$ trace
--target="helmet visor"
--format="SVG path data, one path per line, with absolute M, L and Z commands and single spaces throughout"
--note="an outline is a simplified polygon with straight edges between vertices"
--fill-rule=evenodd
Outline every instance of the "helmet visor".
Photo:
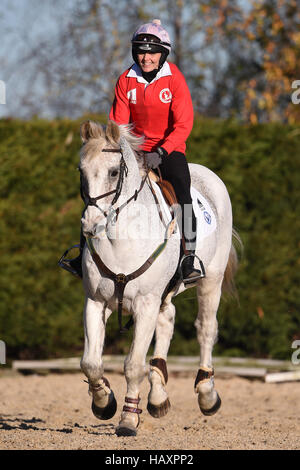
M 165 43 L 164 43 L 157 37 L 153 35 L 145 34 L 139 34 L 132 42 L 133 47 L 136 52 L 142 54 L 147 52 L 152 53 L 162 52 L 166 50 L 167 48 L 163 46 L 167 45 L 170 46 L 169 44 Z
M 134 42 L 133 47 L 133 48 L 137 54 L 153 53 L 160 53 L 164 51 L 165 49 L 161 46 L 156 45 L 152 44 L 144 44 L 146 43 L 139 44 L 135 44 Z

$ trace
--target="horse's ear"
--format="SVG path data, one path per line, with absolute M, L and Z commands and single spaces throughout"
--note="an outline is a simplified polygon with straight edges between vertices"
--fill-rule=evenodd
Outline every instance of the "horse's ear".
M 113 144 L 118 143 L 120 139 L 120 129 L 118 125 L 113 121 L 109 120 L 107 125 L 106 128 L 106 136 L 107 140 Z
M 104 137 L 104 131 L 102 127 L 99 123 L 94 122 L 90 120 L 86 120 L 88 121 L 83 122 L 80 127 L 80 135 L 83 143 L 86 143 L 89 139 L 94 138 L 99 138 Z

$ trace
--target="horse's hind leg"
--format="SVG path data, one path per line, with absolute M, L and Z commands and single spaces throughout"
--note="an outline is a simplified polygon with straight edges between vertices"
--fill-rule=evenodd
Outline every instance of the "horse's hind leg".
M 87 377 L 89 385 L 89 393 L 93 396 L 92 405 L 92 409 L 93 413 L 98 419 L 105 420 L 112 418 L 116 412 L 117 406 L 115 398 L 108 381 L 103 375 L 103 367 L 102 354 L 104 342 L 106 320 L 112 312 L 106 308 L 106 304 L 101 302 L 95 302 L 87 297 L 84 310 L 84 327 L 85 339 L 84 354 L 81 361 L 81 368 Z
M 146 355 L 150 345 L 155 329 L 161 299 L 151 294 L 144 297 L 141 296 L 135 299 L 134 306 L 134 321 L 135 319 L 134 335 L 130 351 L 125 361 L 124 368 L 127 385 L 127 391 L 125 399 L 125 404 L 118 427 L 116 429 L 117 436 L 136 436 L 136 430 L 140 421 L 139 414 L 143 411 L 138 407 L 140 399 L 139 394 L 140 390 L 140 386 L 145 376 L 145 365 Z
M 212 350 L 217 338 L 217 321 L 216 317 L 221 295 L 221 289 L 223 276 L 216 276 L 212 278 L 207 278 L 203 279 L 197 288 L 198 304 L 199 308 L 197 318 L 195 322 L 195 326 L 197 330 L 197 337 L 200 347 L 200 361 L 198 373 L 195 382 L 195 391 L 198 395 L 198 401 L 200 409 L 204 415 L 211 415 L 217 412 L 221 405 L 221 401 L 217 392 L 214 388 L 214 380 L 212 362 Z
M 171 302 L 162 307 L 159 313 L 156 328 L 156 338 L 154 351 L 154 355 L 150 361 L 150 365 L 149 380 L 151 387 L 148 397 L 148 403 L 147 407 L 148 411 L 153 417 L 158 418 L 165 416 L 170 408 L 170 403 L 165 388 L 168 378 L 166 362 L 171 339 L 173 335 L 175 315 L 175 307 Z

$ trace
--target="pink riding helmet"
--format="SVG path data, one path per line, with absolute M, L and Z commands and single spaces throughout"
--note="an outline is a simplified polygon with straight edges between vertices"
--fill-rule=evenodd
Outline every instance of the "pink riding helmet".
M 145 40 L 139 40 L 138 36 L 143 35 L 148 35 L 155 36 L 159 41 L 151 40 L 151 43 L 162 47 L 169 52 L 171 51 L 171 43 L 169 35 L 167 31 L 162 27 L 159 19 L 154 19 L 151 23 L 147 23 L 140 26 L 134 33 L 131 41 L 133 45 L 145 44 Z

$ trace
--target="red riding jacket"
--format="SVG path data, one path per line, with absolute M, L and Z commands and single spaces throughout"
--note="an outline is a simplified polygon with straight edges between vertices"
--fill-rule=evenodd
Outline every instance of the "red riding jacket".
M 168 153 L 175 151 L 185 153 L 186 145 L 185 143 L 193 127 L 193 107 L 190 93 L 183 75 L 174 64 L 166 62 L 150 84 L 142 76 L 140 68 L 135 64 L 120 76 L 116 85 L 114 101 L 110 113 L 109 118 L 119 124 L 134 123 L 134 133 L 140 136 L 142 135 L 146 138 L 142 150 L 153 151 L 159 146 L 163 147 Z

